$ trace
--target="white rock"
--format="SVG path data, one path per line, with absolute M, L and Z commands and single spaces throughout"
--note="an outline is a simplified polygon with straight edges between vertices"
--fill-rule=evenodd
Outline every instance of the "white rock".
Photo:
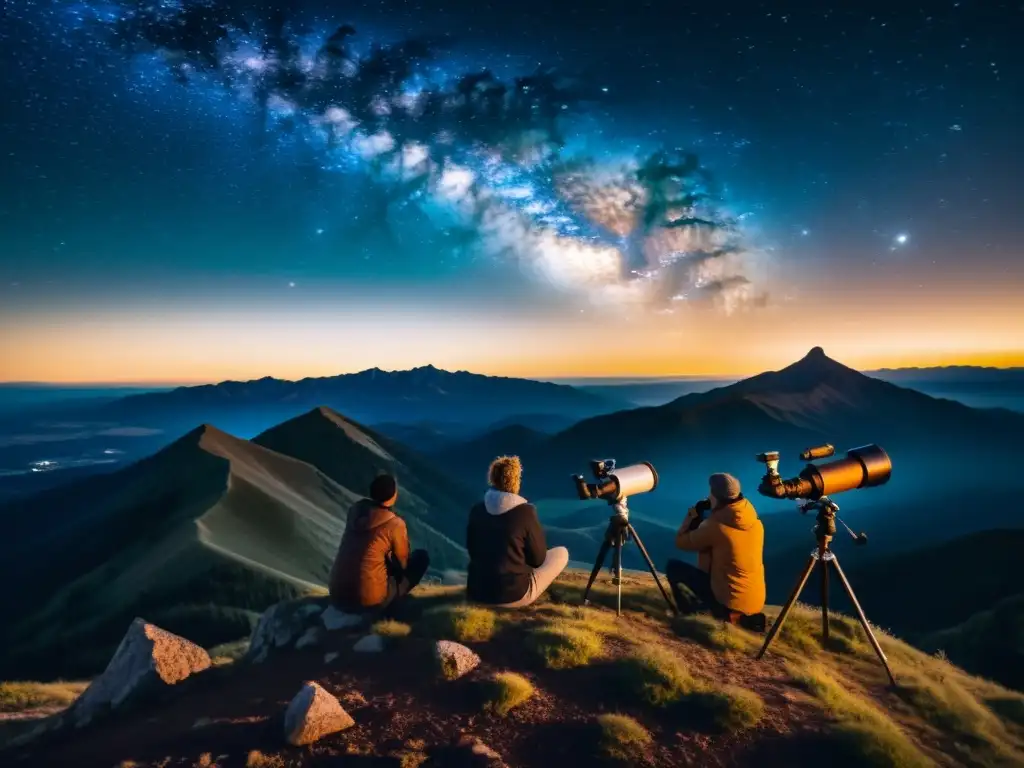
M 370 634 L 363 637 L 353 645 L 353 650 L 359 652 L 380 652 L 384 650 L 384 638 L 376 634 Z
M 333 631 L 358 626 L 363 622 L 363 617 L 358 615 L 345 613 L 332 606 L 328 606 L 323 612 L 321 616 L 322 621 L 327 630 Z
M 285 737 L 290 744 L 298 746 L 312 743 L 326 736 L 348 728 L 354 725 L 354 720 L 342 707 L 336 698 L 315 682 L 308 680 L 289 705 L 284 716 Z
M 69 713 L 76 726 L 85 725 L 101 712 L 118 709 L 135 700 L 166 687 L 177 684 L 194 674 L 210 667 L 212 663 L 207 652 L 200 646 L 136 617 L 129 628 L 105 670 L 86 690 L 72 706 Z
M 480 657 L 466 646 L 450 641 L 442 640 L 435 643 L 435 655 L 440 664 L 442 675 L 450 681 L 461 677 L 476 668 L 481 662 Z
M 337 652 L 330 652 L 324 655 L 324 661 L 327 665 L 333 662 L 333 661 L 340 657 L 341 654 Z

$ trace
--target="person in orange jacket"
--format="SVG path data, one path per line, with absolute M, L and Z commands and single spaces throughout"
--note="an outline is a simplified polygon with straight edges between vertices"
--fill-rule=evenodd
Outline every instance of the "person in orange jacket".
M 766 596 L 765 576 L 763 562 L 764 529 L 752 504 L 742 495 L 739 481 L 730 474 L 717 473 L 710 476 L 708 500 L 711 508 L 707 518 L 694 527 L 698 512 L 692 506 L 676 535 L 677 549 L 698 552 L 698 566 L 675 559 L 668 561 L 666 574 L 681 614 L 706 609 L 714 616 L 735 622 L 754 631 L 764 631 L 766 621 L 763 612 Z M 693 598 L 682 591 L 685 586 Z
M 422 579 L 430 565 L 426 550 L 410 550 L 406 523 L 393 510 L 398 497 L 397 481 L 391 475 L 383 474 L 372 480 L 368 496 L 352 506 L 347 517 L 345 529 L 329 577 L 330 601 L 340 610 L 357 613 L 373 610 L 383 611 L 410 592 Z

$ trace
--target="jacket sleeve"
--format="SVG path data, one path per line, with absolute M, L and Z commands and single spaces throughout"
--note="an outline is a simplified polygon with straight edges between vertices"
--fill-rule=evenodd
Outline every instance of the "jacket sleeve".
M 525 544 L 524 551 L 526 563 L 533 568 L 541 567 L 547 554 L 546 538 L 535 508 L 531 505 L 526 513 L 525 532 Z
M 719 523 L 707 518 L 695 530 L 689 531 L 680 528 L 676 536 L 676 545 L 678 549 L 686 551 L 699 551 L 709 549 L 713 546 L 715 530 Z
M 392 550 L 396 559 L 403 569 L 407 568 L 410 548 L 407 529 L 405 521 L 396 517 L 396 523 L 393 528 L 392 533 Z

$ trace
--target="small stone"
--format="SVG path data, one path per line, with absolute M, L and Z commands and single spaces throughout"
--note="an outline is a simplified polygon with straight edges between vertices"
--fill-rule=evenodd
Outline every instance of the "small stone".
M 323 629 L 319 627 L 315 626 L 309 628 L 299 639 L 294 647 L 298 650 L 308 647 L 312 647 L 317 645 L 321 642 Z
M 353 645 L 353 650 L 357 652 L 365 652 L 376 653 L 384 650 L 384 638 L 376 634 L 370 634 L 363 637 Z
M 435 654 L 440 664 L 442 676 L 449 680 L 455 680 L 475 669 L 481 662 L 480 657 L 470 649 L 458 643 L 441 639 L 435 644 Z
M 330 652 L 324 655 L 324 663 L 329 664 L 339 658 L 341 654 L 337 652 Z
M 207 727 L 214 721 L 210 718 L 203 717 L 196 720 L 192 727 L 193 729 L 197 729 Z
M 289 705 L 285 713 L 284 722 L 286 740 L 292 745 L 299 746 L 312 743 L 326 736 L 346 729 L 354 725 L 354 720 L 342 707 L 337 699 L 314 681 L 307 681 Z
M 327 630 L 332 631 L 354 627 L 360 625 L 363 619 L 360 615 L 344 613 L 333 606 L 329 606 L 323 612 L 321 616 L 322 621 Z
M 307 618 L 320 614 L 324 611 L 324 607 L 320 605 L 310 604 L 300 609 L 300 613 Z

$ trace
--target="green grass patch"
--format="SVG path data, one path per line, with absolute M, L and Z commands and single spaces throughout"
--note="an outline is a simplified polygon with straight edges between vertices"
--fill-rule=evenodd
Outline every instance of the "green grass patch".
M 707 615 L 680 616 L 672 621 L 671 626 L 674 632 L 678 635 L 695 641 L 704 646 L 714 650 L 731 651 L 742 651 L 751 648 L 753 644 L 751 637 L 742 630 L 728 623 Z
M 48 683 L 26 682 L 0 682 L 0 712 L 11 713 L 46 707 L 67 707 L 89 686 L 89 682 L 58 682 Z
M 856 764 L 878 768 L 929 768 L 935 764 L 924 755 L 912 740 L 883 712 L 867 700 L 856 695 L 841 684 L 822 666 L 815 664 L 801 666 L 790 665 L 791 675 L 816 697 L 833 720 L 831 736 Z
M 1022 755 L 1016 754 L 1005 727 L 998 716 L 961 685 L 953 674 L 933 678 L 928 669 L 915 669 L 900 665 L 895 671 L 898 682 L 896 694 L 909 705 L 913 711 L 940 731 L 954 738 L 956 750 L 970 762 L 986 765 L 1007 764 L 1018 764 Z
M 686 714 L 689 721 L 699 723 L 710 730 L 725 731 L 737 731 L 752 727 L 764 717 L 765 704 L 757 694 L 736 686 L 722 685 L 711 680 L 695 678 L 689 671 L 681 659 L 672 653 L 658 648 L 647 648 L 624 658 L 617 663 L 619 680 L 633 696 L 650 706 L 661 707 L 677 706 Z
M 432 608 L 424 613 L 423 620 L 425 629 L 430 635 L 443 639 L 454 640 L 460 642 L 485 642 L 491 639 L 497 628 L 497 615 L 493 610 L 464 604 L 443 605 Z
M 405 623 L 390 619 L 386 619 L 377 622 L 371 626 L 371 632 L 383 637 L 396 638 L 406 637 L 411 633 L 412 629 L 410 625 Z
M 751 728 L 758 724 L 765 714 L 765 705 L 760 696 L 753 692 L 738 686 L 726 685 L 716 687 L 705 683 L 701 688 L 686 697 L 683 701 L 684 708 L 693 714 L 698 721 L 703 721 L 716 730 L 721 731 L 735 732 Z
M 652 741 L 651 735 L 642 725 L 632 718 L 623 715 L 613 714 L 605 714 L 598 717 L 597 721 L 601 731 L 599 745 L 602 753 L 607 757 L 613 760 L 625 762 L 638 761 Z
M 536 608 L 535 614 L 546 618 L 550 623 L 562 626 L 570 626 L 587 630 L 602 635 L 618 634 L 622 626 L 615 615 L 605 611 L 586 606 L 576 606 L 561 604 L 547 604 Z
M 698 683 L 691 675 L 682 660 L 669 651 L 652 647 L 621 659 L 617 665 L 619 676 L 623 684 L 638 698 L 651 706 L 664 707 L 678 702 L 698 688 Z
M 580 627 L 549 624 L 531 631 L 529 641 L 532 648 L 543 660 L 547 668 L 558 669 L 585 666 L 594 658 L 601 654 L 603 647 L 601 636 L 594 632 Z
M 483 683 L 484 691 L 484 707 L 485 711 L 504 717 L 514 708 L 522 704 L 531 698 L 535 692 L 533 685 L 524 676 L 511 672 L 496 673 L 492 678 Z

